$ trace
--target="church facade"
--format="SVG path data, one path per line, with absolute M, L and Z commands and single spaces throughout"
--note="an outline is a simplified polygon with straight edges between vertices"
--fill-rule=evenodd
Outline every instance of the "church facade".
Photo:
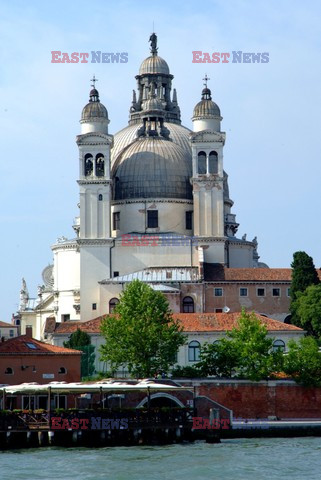
M 53 264 L 45 268 L 42 275 L 43 284 L 38 287 L 38 298 L 30 299 L 25 280 L 20 291 L 20 307 L 16 319 L 21 325 L 21 334 L 32 326 L 34 338 L 43 339 L 47 318 L 62 322 L 72 320 L 85 322 L 111 312 L 116 304 L 125 285 L 136 277 L 167 295 L 173 312 L 192 312 L 239 311 L 243 305 L 282 321 L 288 313 L 288 289 L 291 279 L 290 269 L 285 275 L 283 269 L 268 269 L 267 265 L 259 262 L 256 236 L 251 241 L 237 236 L 238 224 L 232 210 L 233 204 L 228 189 L 228 176 L 224 169 L 224 155 L 225 133 L 221 131 L 222 116 L 218 105 L 213 101 L 206 77 L 201 96 L 192 113 L 193 130 L 189 130 L 181 124 L 181 116 L 176 90 L 172 89 L 173 77 L 165 60 L 158 55 L 157 36 L 152 34 L 150 54 L 142 63 L 136 76 L 137 86 L 133 93 L 128 126 L 113 135 L 108 131 L 109 117 L 106 107 L 102 104 L 94 82 L 80 120 L 80 133 L 76 139 L 79 152 L 79 213 L 73 225 L 75 235 L 73 239 L 62 237 L 52 246 Z M 272 295 L 273 288 L 279 289 L 280 295 Z M 235 282 L 231 275 L 233 271 L 237 273 Z

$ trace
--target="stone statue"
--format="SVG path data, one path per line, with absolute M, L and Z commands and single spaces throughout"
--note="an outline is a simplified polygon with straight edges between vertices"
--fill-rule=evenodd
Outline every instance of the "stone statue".
M 246 233 L 242 236 L 242 240 L 245 241 L 246 241 L 247 234 Z
M 157 54 L 157 35 L 154 33 L 153 32 L 149 39 L 149 41 L 151 45 L 151 53 L 153 54 Z
M 22 284 L 20 292 L 20 300 L 19 309 L 20 311 L 25 309 L 28 303 L 29 297 L 29 295 L 25 279 L 23 277 L 22 279 Z

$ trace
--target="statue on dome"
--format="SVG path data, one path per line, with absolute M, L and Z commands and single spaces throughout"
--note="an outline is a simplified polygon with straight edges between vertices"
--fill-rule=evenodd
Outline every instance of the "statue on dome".
M 151 47 L 151 53 L 154 54 L 152 55 L 157 54 L 157 35 L 154 33 L 152 33 L 152 34 L 149 39 L 149 40 Z

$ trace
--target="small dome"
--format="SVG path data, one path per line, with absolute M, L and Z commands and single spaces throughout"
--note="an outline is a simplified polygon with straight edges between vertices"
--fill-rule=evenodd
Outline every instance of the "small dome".
M 193 114 L 193 117 L 221 116 L 219 107 L 216 103 L 212 101 L 211 92 L 211 90 L 206 86 L 202 91 L 202 98 L 200 102 L 195 106 Z
M 168 75 L 170 74 L 169 67 L 166 61 L 162 58 L 157 55 L 153 55 L 151 56 L 146 58 L 142 63 L 139 70 L 139 75 L 152 74 L 163 74 Z
M 107 110 L 105 106 L 99 102 L 89 102 L 83 109 L 81 117 L 81 120 L 86 120 L 86 121 L 97 118 L 104 118 L 108 119 L 108 114 Z
M 163 110 L 163 106 L 161 101 L 160 99 L 156 97 L 152 97 L 145 101 L 143 105 L 143 111 L 146 112 L 148 111 Z
M 131 145 L 119 156 L 113 169 L 113 177 L 115 180 L 115 199 L 164 198 L 171 198 L 192 199 L 192 188 L 190 182 L 192 175 L 192 164 L 190 156 L 186 155 L 183 149 L 173 142 L 165 139 L 148 137 L 150 138 L 138 139 Z
M 193 116 L 194 117 L 198 117 L 217 116 L 221 117 L 220 110 L 217 104 L 211 100 L 205 99 L 198 102 L 194 109 Z
M 100 102 L 99 97 L 99 93 L 94 87 L 90 92 L 90 96 L 89 103 L 83 108 L 81 116 L 81 121 L 88 121 L 93 120 L 99 118 L 106 118 L 108 121 L 108 113 L 106 107 Z

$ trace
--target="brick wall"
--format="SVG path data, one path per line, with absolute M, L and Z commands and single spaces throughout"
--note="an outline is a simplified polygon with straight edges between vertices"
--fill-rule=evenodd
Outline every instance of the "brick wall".
M 191 382 L 197 385 L 197 394 L 207 396 L 213 400 L 232 410 L 234 417 L 251 418 L 265 418 L 272 416 L 284 419 L 289 418 L 321 418 L 321 388 L 308 388 L 300 386 L 291 381 L 261 382 L 231 381 L 215 381 L 205 380 L 200 382 Z M 183 380 L 181 384 L 187 384 Z

